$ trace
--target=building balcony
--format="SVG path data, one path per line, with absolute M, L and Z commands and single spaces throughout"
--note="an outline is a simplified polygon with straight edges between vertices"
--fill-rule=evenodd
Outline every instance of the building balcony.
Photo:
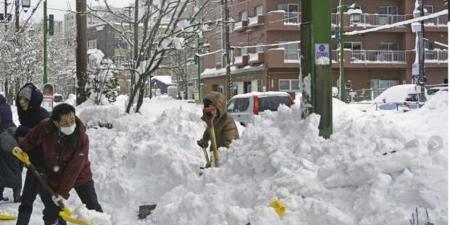
M 344 66 L 347 68 L 368 68 L 366 67 L 375 68 L 408 68 L 408 65 L 411 65 L 414 58 L 414 52 L 402 50 L 402 51 L 373 50 L 355 50 L 345 49 L 343 58 L 344 60 Z M 332 50 L 332 60 L 333 68 L 339 68 L 339 50 Z
M 264 17 L 262 16 L 257 16 L 253 17 L 249 17 L 248 20 L 248 27 L 258 26 L 259 25 L 263 25 L 264 23 Z
M 411 15 L 401 15 L 379 14 L 369 14 L 365 13 L 359 14 L 349 14 L 345 13 L 344 16 L 344 27 L 346 31 L 351 30 L 355 28 L 364 28 L 377 27 L 385 25 L 388 25 L 404 21 L 414 17 Z M 334 26 L 338 26 L 340 21 L 340 15 L 337 13 L 332 13 L 332 23 Z M 396 31 L 406 31 L 406 25 L 400 26 L 390 29 Z
M 241 56 L 235 56 L 233 60 L 233 65 L 238 67 L 242 67 L 248 65 L 249 60 L 249 56 L 248 55 L 245 55 Z
M 448 62 L 448 52 L 447 50 L 443 50 L 438 49 L 434 50 L 426 50 L 425 53 L 425 63 L 436 64 L 444 64 L 444 66 L 446 66 Z
M 241 21 L 234 23 L 234 26 L 233 31 L 243 31 L 247 28 L 248 22 L 247 20 L 242 20 L 244 21 Z
M 293 53 L 287 52 L 282 48 L 273 48 L 275 49 L 270 49 L 265 52 L 265 57 L 264 61 L 268 68 L 298 68 L 299 66 L 299 60 L 298 53 Z
M 435 18 L 429 19 L 424 21 L 425 31 L 428 32 L 443 32 L 448 30 L 448 24 L 447 26 L 448 20 L 448 15 L 444 15 Z
M 284 11 L 279 10 L 277 11 L 271 11 L 266 14 L 265 19 L 265 25 L 267 29 L 267 30 L 278 31 L 298 31 L 300 28 L 301 17 L 300 13 L 295 12 L 295 13 L 284 12 Z
M 257 64 L 264 63 L 264 52 L 259 52 L 257 53 L 249 53 L 249 63 L 252 64 Z

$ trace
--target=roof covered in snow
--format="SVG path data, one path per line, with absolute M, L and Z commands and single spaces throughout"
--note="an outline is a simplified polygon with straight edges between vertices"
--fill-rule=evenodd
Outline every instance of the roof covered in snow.
M 150 79 L 153 80 L 151 81 L 156 80 L 167 85 L 174 85 L 174 83 L 172 81 L 172 77 L 170 76 L 154 76 Z

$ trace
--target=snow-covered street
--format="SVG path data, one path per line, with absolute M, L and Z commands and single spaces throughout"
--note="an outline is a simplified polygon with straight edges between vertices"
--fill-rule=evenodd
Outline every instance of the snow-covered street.
M 144 224 L 161 224 L 165 225 L 196 224 L 244 225 L 250 222 L 252 225 L 295 224 L 321 225 L 326 224 L 359 225 L 388 224 L 407 224 L 416 208 L 427 208 L 431 222 L 435 224 L 447 224 L 448 125 L 448 93 L 437 93 L 421 109 L 409 112 L 360 111 L 360 106 L 350 105 L 334 100 L 334 133 L 330 139 L 326 140 L 318 136 L 318 117 L 314 115 L 301 121 L 299 112 L 283 107 L 277 112 L 266 113 L 260 116 L 256 122 L 246 128 L 240 127 L 241 139 L 234 142 L 228 150 L 223 149 L 221 167 L 205 170 L 203 175 L 199 176 L 200 168 L 204 163 L 202 150 L 196 144 L 206 125 L 200 120 L 201 107 L 195 104 L 163 97 L 145 101 L 141 114 L 124 115 L 125 99 L 120 97 L 114 105 L 106 106 L 82 105 L 77 108 L 80 117 L 87 126 L 90 139 L 90 155 L 96 188 L 102 206 L 115 225 Z M 138 220 L 138 206 L 144 204 L 157 204 L 157 208 L 144 220 Z M 268 204 L 276 199 L 283 201 L 287 207 L 286 214 L 281 219 Z M 43 206 L 37 199 L 31 224 L 42 224 L 41 213 Z M 0 203 L 0 211 L 16 214 L 18 204 Z M 81 204 L 73 190 L 68 205 L 74 209 Z M 112 130 L 97 125 L 106 123 L 112 124 Z M 12 193 L 8 191 L 5 196 L 11 197 Z

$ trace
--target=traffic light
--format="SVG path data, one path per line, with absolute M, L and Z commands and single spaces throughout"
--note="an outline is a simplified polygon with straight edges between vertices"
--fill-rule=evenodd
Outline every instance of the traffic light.
M 48 20 L 49 24 L 48 31 L 50 36 L 53 36 L 54 34 L 54 16 L 53 14 L 49 14 L 49 22 Z

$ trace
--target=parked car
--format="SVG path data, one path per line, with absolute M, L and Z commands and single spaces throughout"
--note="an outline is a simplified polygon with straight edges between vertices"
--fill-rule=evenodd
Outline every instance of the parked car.
M 432 95 L 439 91 L 447 91 L 448 93 L 448 84 L 441 84 L 437 85 L 431 85 L 427 86 L 427 93 L 428 95 Z
M 250 123 L 254 120 L 255 115 L 257 115 L 261 112 L 268 110 L 273 111 L 277 111 L 279 106 L 284 104 L 285 105 L 291 107 L 294 103 L 291 97 L 288 93 L 284 92 L 251 92 L 253 93 L 242 94 L 236 95 L 232 97 L 228 103 L 227 107 L 227 111 L 235 120 L 239 122 L 243 125 Z
M 383 92 L 377 97 L 376 97 L 374 101 L 377 106 L 377 110 L 407 110 L 416 109 L 422 106 L 427 99 L 428 95 L 426 89 L 423 97 L 420 91 L 420 87 L 414 84 L 404 84 L 400 85 L 393 86 L 387 89 Z

